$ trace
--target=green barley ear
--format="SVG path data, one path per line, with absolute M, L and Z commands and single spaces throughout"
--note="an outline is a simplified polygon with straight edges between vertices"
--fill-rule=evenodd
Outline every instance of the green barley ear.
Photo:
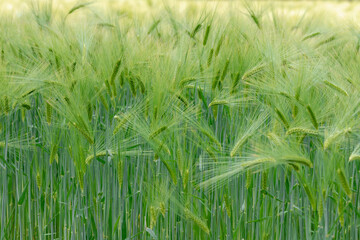
M 120 68 L 121 63 L 121 59 L 119 59 L 116 63 L 113 69 L 112 76 L 111 74 L 110 81 L 110 85 L 112 89 L 113 93 L 113 96 L 116 96 L 117 94 L 115 80 L 117 75 Z
M 222 45 L 224 39 L 224 35 L 222 35 L 219 40 L 215 51 L 215 57 L 217 57 L 220 51 L 220 49 Z
M 249 70 L 244 73 L 241 79 L 244 80 L 245 80 L 250 77 L 254 75 L 255 75 L 263 70 L 265 66 L 265 64 L 261 64 L 257 66 L 256 66 L 253 68 Z
M 289 166 L 297 172 L 301 171 L 300 170 L 300 166 L 298 164 L 294 163 L 288 163 Z
M 285 117 L 281 111 L 279 109 L 275 108 L 275 111 L 281 121 L 287 130 L 289 128 L 289 124 Z
M 158 212 L 153 205 L 152 207 L 151 205 L 150 210 L 150 227 L 151 229 L 154 228 L 155 224 L 156 225 L 158 214 Z
M 39 171 L 37 171 L 36 178 L 36 183 L 38 187 L 38 189 L 40 189 L 42 184 L 42 181 L 41 176 Z
M 139 88 L 140 86 L 140 91 L 143 95 L 145 92 L 145 86 L 143 82 L 143 81 L 140 80 L 140 78 L 136 78 Z
M 325 85 L 326 85 L 333 89 L 341 94 L 346 95 L 344 96 L 349 96 L 347 92 L 348 91 L 346 91 L 338 86 L 326 80 L 325 82 L 324 80 Z
M 325 139 L 324 144 L 324 148 L 325 150 L 329 148 L 329 146 L 341 136 L 345 134 L 349 133 L 353 130 L 350 128 L 346 128 L 335 132 Z
M 226 105 L 230 103 L 228 100 L 213 100 L 208 106 L 209 108 L 213 106 L 220 105 Z
M 64 99 L 67 105 L 69 106 L 73 105 L 72 104 L 70 100 L 66 95 L 64 98 Z
M 295 93 L 295 97 L 296 101 L 299 101 L 300 99 L 301 88 L 299 87 L 298 86 Z M 296 102 L 293 107 L 293 111 L 292 112 L 294 120 L 297 116 L 298 112 L 298 105 L 297 107 Z
M 206 223 L 202 219 L 192 212 L 187 208 L 184 208 L 184 213 L 186 218 L 192 221 L 201 229 L 207 234 L 209 235 L 210 233 L 210 231 Z
M 319 194 L 318 201 L 318 213 L 319 221 L 321 221 L 323 214 L 324 211 L 323 198 L 321 195 L 322 194 Z
M 267 190 L 268 186 L 267 188 L 267 182 L 268 178 L 266 170 L 265 172 L 264 170 L 261 174 L 261 189 L 263 190 Z
M 351 154 L 349 158 L 349 162 L 357 160 L 360 160 L 360 155 L 352 154 Z
M 58 144 L 54 144 L 51 149 L 50 154 L 49 161 L 51 166 L 51 164 L 52 164 L 55 159 L 57 163 L 58 161 L 58 155 L 57 157 L 58 153 Z
M 232 94 L 236 93 L 238 84 L 239 84 L 241 78 L 240 77 L 240 73 L 238 72 L 233 79 L 233 83 L 232 84 L 230 93 Z
M 124 84 L 125 80 L 125 73 L 123 72 L 121 72 L 119 80 L 120 87 L 122 88 Z
M 320 35 L 320 32 L 314 32 L 316 33 L 312 33 L 305 36 L 302 40 L 303 41 L 305 41 L 306 40 L 317 36 Z
M 240 138 L 235 144 L 230 154 L 231 157 L 234 157 L 235 155 L 244 144 L 250 136 L 251 135 L 246 134 Z
M 117 95 L 117 91 L 116 86 L 114 81 L 112 85 L 111 84 L 112 91 L 113 89 L 112 94 L 112 98 L 115 98 Z
M 229 218 L 230 216 L 231 218 L 231 211 L 232 213 L 231 208 L 231 203 L 229 198 L 227 194 L 225 194 L 224 197 L 224 201 L 226 212 Z
M 74 61 L 71 67 L 72 72 L 75 72 L 77 63 L 78 62 Z
M 136 91 L 136 86 L 135 81 L 133 77 L 131 77 L 127 80 L 130 80 L 128 81 L 129 83 L 131 92 L 134 97 L 136 97 L 137 92 Z
M 161 20 L 161 19 L 155 21 L 154 22 L 150 27 L 147 33 L 148 35 L 156 29 L 159 24 Z
M 204 135 L 208 137 L 208 138 L 213 144 L 217 145 L 220 150 L 222 149 L 222 147 L 221 143 L 217 140 L 215 136 L 211 131 L 212 130 L 208 130 L 204 128 L 200 128 L 199 131 L 204 134 Z
M 315 130 L 299 127 L 293 127 L 295 128 L 290 128 L 286 133 L 286 135 L 299 134 L 315 135 L 319 135 L 319 132 Z
M 320 47 L 320 46 L 331 42 L 335 40 L 336 39 L 335 35 L 333 36 L 332 36 L 320 42 L 316 45 L 316 48 Z
M 84 163 L 87 165 L 89 165 L 94 158 L 100 157 L 104 157 L 109 155 L 110 154 L 116 155 L 115 154 L 117 153 L 112 152 L 109 150 L 104 150 L 102 151 L 96 152 L 94 157 L 94 154 L 92 154 L 88 155 L 85 159 Z M 82 167 L 86 168 L 85 165 Z
M 77 80 L 73 80 L 73 82 L 72 80 L 69 88 L 71 92 L 73 92 L 75 87 L 78 82 Z
M 8 115 L 10 111 L 10 107 L 9 100 L 8 96 L 5 95 L 3 102 L 3 108 L 6 115 Z
M 78 177 L 80 188 L 83 193 L 84 187 L 84 177 L 83 173 L 80 173 L 79 171 Z
M 274 158 L 270 157 L 262 157 L 251 160 L 243 162 L 241 165 L 242 169 L 243 168 L 249 169 L 263 164 L 269 164 L 276 163 L 276 160 Z
M 256 25 L 259 28 L 257 29 L 261 29 L 262 28 L 260 18 L 262 16 L 258 16 L 252 9 L 248 8 L 247 11 L 248 9 L 248 13 L 251 19 Z
M 272 132 L 271 132 L 267 134 L 267 138 L 271 141 L 271 143 L 276 145 L 280 145 L 282 144 L 282 140 L 276 133 Z
M 163 216 L 164 217 L 165 217 L 166 211 L 166 207 L 164 202 L 162 202 L 164 201 L 160 202 L 160 211 Z
M 310 118 L 311 121 L 316 130 L 318 130 L 318 123 L 315 115 L 310 106 L 308 105 L 306 108 L 309 114 Z
M 89 131 L 86 127 L 82 126 L 80 126 L 74 122 L 70 122 L 70 124 L 74 126 L 86 139 L 90 144 L 94 144 L 94 140 Z
M 189 84 L 196 81 L 198 79 L 194 77 L 188 77 L 186 78 L 185 78 L 181 80 L 180 80 L 179 84 L 182 88 L 183 87 L 187 84 Z
M 250 170 L 247 170 L 246 173 L 246 189 L 249 189 L 251 187 L 252 181 L 252 174 Z
M 113 95 L 112 91 L 111 90 L 110 84 L 108 80 L 103 81 L 105 82 L 106 89 L 108 93 L 108 94 L 111 98 Z
M 127 113 L 123 114 L 121 116 L 117 116 L 117 115 L 113 118 L 116 119 L 118 123 L 114 129 L 113 134 L 113 135 L 117 134 L 126 123 L 130 120 L 131 115 L 130 113 Z
M 214 152 L 211 148 L 212 147 L 206 147 L 205 151 L 206 151 L 210 158 L 216 162 L 217 162 L 217 158 Z
M 337 172 L 340 182 L 340 183 L 344 191 L 351 200 L 352 197 L 352 191 L 351 191 L 349 183 L 347 179 L 343 170 L 344 169 L 339 168 L 338 170 L 337 168 Z
M 118 180 L 120 188 L 122 187 L 123 178 L 124 166 L 123 160 L 120 158 L 119 158 L 117 166 L 117 172 Z
M 82 8 L 84 8 L 93 3 L 94 2 L 88 2 L 84 3 L 81 3 L 77 4 L 72 8 L 70 10 L 67 14 L 66 17 L 76 11 Z
M 298 106 L 295 104 L 294 104 L 292 112 L 292 115 L 294 119 L 297 117 L 298 111 Z
M 186 169 L 183 174 L 182 179 L 183 177 L 183 183 L 184 189 L 186 189 L 188 184 L 189 176 L 189 171 L 190 170 Z
M 227 59 L 220 79 L 221 83 L 225 78 L 227 74 L 229 63 L 230 59 Z
M 27 110 L 30 110 L 31 108 L 31 106 L 27 103 L 25 102 L 21 104 L 21 108 L 22 107 Z M 1 107 L 0 110 L 1 112 Z
M 51 124 L 52 114 L 52 107 L 50 103 L 48 102 L 50 101 L 46 101 L 46 120 L 49 126 Z
M 164 131 L 167 130 L 168 126 L 163 126 L 153 132 L 149 135 L 149 139 L 152 139 Z
M 92 104 L 89 102 L 87 105 L 87 112 L 88 120 L 91 121 L 92 117 Z
M 179 93 L 174 93 L 174 94 L 176 97 L 178 99 L 186 106 L 190 105 L 189 104 L 188 100 Z
M 121 63 L 121 59 L 119 59 L 116 63 L 113 69 L 112 74 L 110 80 L 110 84 L 113 85 L 115 84 L 115 80 L 120 68 Z
M 207 63 L 208 68 L 211 64 L 214 53 L 214 49 L 212 47 L 211 49 L 208 56 Z
M 316 209 L 316 202 L 310 189 L 308 185 L 304 183 L 303 186 L 305 191 L 307 195 L 313 210 L 315 211 Z
M 221 70 L 219 70 L 216 75 L 213 79 L 212 84 L 212 90 L 215 90 L 218 85 L 219 85 L 220 71 Z
M 203 41 L 203 42 L 204 47 L 207 43 L 211 27 L 211 25 L 208 25 L 206 29 Z
M 103 94 L 101 90 L 97 90 L 100 100 L 103 106 L 105 107 L 106 111 L 109 111 L 109 106 L 106 99 Z
M 25 109 L 21 108 L 20 111 L 21 109 L 21 121 L 24 122 L 25 121 L 25 117 L 26 113 L 25 114 Z
M 312 162 L 308 159 L 303 157 L 295 156 L 285 156 L 281 158 L 287 162 L 287 163 L 291 163 L 300 164 L 307 166 L 310 168 L 314 167 L 313 166 Z
M 169 155 L 171 154 L 170 150 L 166 143 L 163 141 L 156 138 L 153 139 L 154 142 L 158 147 L 156 151 L 159 152 L 164 151 Z M 178 181 L 176 179 L 175 172 L 172 172 L 171 177 L 173 178 L 174 182 Z
M 197 24 L 196 27 L 195 27 L 190 35 L 191 38 L 195 38 L 195 36 L 200 30 L 202 26 L 201 24 Z

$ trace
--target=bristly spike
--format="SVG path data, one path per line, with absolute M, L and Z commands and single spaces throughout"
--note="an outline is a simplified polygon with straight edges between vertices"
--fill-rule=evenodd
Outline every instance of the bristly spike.
M 203 41 L 203 42 L 204 47 L 207 43 L 211 27 L 211 25 L 208 25 L 206 29 Z
M 310 106 L 309 104 L 306 108 L 310 116 L 310 119 L 312 123 L 316 130 L 318 130 L 318 122 L 315 115 Z

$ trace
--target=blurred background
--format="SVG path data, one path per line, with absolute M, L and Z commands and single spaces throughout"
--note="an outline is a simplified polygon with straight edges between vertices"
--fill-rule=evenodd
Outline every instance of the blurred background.
M 41 10 L 52 9 L 52 13 L 62 12 L 70 11 L 73 7 L 85 5 L 88 10 L 95 11 L 118 8 L 121 10 L 140 11 L 144 10 L 148 7 L 161 5 L 165 4 L 173 6 L 180 11 L 190 6 L 197 5 L 203 5 L 203 7 L 216 8 L 219 10 L 222 8 L 226 9 L 230 5 L 239 5 L 249 4 L 258 6 L 264 8 L 271 6 L 281 7 L 289 11 L 289 14 L 307 11 L 314 11 L 330 13 L 327 17 L 354 18 L 359 17 L 360 9 L 360 5 L 358 1 L 345 1 L 341 0 L 327 1 L 317 0 L 313 1 L 301 0 L 290 1 L 286 0 L 278 1 L 267 0 L 259 1 L 225 0 L 98 0 L 90 1 L 68 0 L 0 0 L 0 11 L 1 15 L 11 15 L 15 17 L 20 17 L 25 13 L 31 11 L 33 12 Z

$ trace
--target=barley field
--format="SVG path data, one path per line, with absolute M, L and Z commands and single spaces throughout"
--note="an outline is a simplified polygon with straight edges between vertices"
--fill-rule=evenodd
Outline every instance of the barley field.
M 360 239 L 360 26 L 357 20 L 360 16 L 360 3 L 338 2 L 274 2 L 141 0 L 133 1 L 85 1 L 5 0 L 0 2 L 0 239 L 240 239 Z

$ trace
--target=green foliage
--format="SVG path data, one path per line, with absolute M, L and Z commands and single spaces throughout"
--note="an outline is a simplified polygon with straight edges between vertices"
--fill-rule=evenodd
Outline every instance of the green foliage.
M 0 36 L 0 239 L 355 239 L 359 239 L 360 205 L 359 196 L 360 168 L 360 106 L 359 29 L 355 23 L 342 29 L 312 12 L 302 15 L 281 13 L 297 10 L 264 3 L 254 6 L 237 3 L 219 3 L 215 9 L 211 3 L 188 3 L 156 1 L 139 2 L 139 6 L 117 1 L 109 2 L 100 7 L 98 2 L 82 2 L 57 8 L 55 3 L 38 1 L 19 15 L 0 7 L 0 28 L 4 32 Z

